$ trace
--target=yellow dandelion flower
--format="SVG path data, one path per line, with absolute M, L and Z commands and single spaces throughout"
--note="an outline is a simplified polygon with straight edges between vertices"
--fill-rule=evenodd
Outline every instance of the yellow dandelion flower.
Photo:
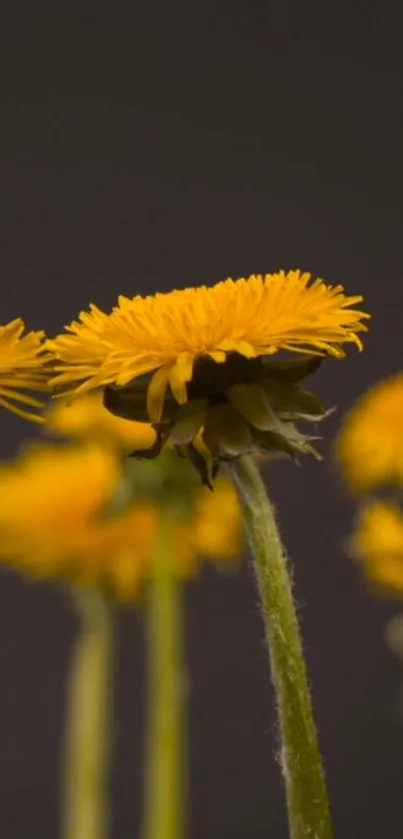
M 84 314 L 63 334 L 46 344 L 53 358 L 54 386 L 75 385 L 77 394 L 96 387 L 105 387 L 105 405 L 113 413 L 124 418 L 154 422 L 159 434 L 156 454 L 168 437 L 172 445 L 186 450 L 201 471 L 206 482 L 211 481 L 194 442 L 200 436 L 215 462 L 255 451 L 278 451 L 294 456 L 300 452 L 314 453 L 309 438 L 299 434 L 290 421 L 297 418 L 318 419 L 324 416 L 324 409 L 314 397 L 299 388 L 298 382 L 315 369 L 326 354 L 342 359 L 346 342 L 363 348 L 358 334 L 366 330 L 363 320 L 369 316 L 351 307 L 363 300 L 360 296 L 346 297 L 342 286 L 331 287 L 298 271 L 222 281 L 213 287 L 192 288 L 144 298 L 119 298 L 118 305 L 109 316 Z M 282 350 L 300 353 L 303 359 L 276 363 L 266 360 Z M 94 331 L 90 360 L 88 332 Z
M 23 418 L 39 423 L 43 421 L 41 416 L 29 409 L 38 410 L 43 407 L 43 403 L 37 399 L 19 391 L 30 390 L 44 392 L 49 390 L 42 367 L 42 354 L 44 350 L 43 342 L 45 335 L 44 331 L 29 332 L 24 337 L 25 322 L 18 318 L 4 326 L 0 326 L 0 406 Z M 23 409 L 20 405 L 27 406 Z
M 354 531 L 349 543 L 349 553 L 360 562 L 368 579 L 378 586 L 388 590 L 392 593 L 403 596 L 403 514 L 399 506 L 390 502 L 376 501 L 365 506 L 359 513 Z
M 217 562 L 233 558 L 238 554 L 241 543 L 241 513 L 232 487 L 225 483 L 218 483 L 216 494 L 207 500 L 204 495 L 208 490 L 196 484 L 189 466 L 190 480 L 175 487 L 176 468 L 167 482 L 166 466 L 157 473 L 153 463 L 138 464 L 139 474 L 136 484 L 135 472 L 130 476 L 129 487 L 124 483 L 121 464 L 109 446 L 94 444 L 71 446 L 41 445 L 31 449 L 15 462 L 0 467 L 0 555 L 4 562 L 35 577 L 61 579 L 75 586 L 100 587 L 121 600 L 135 600 L 143 583 L 153 572 L 153 563 L 166 506 L 177 508 L 177 514 L 170 517 L 170 530 L 176 565 L 176 573 L 182 577 L 192 576 L 196 570 L 198 557 L 216 558 Z M 143 476 L 150 466 L 152 474 Z M 184 499 L 180 505 L 181 491 Z
M 73 400 L 54 402 L 45 416 L 47 426 L 53 433 L 77 439 L 88 440 L 96 439 L 112 443 L 128 453 L 149 448 L 155 443 L 156 433 L 150 424 L 131 421 L 115 416 L 103 406 L 103 393 L 98 391 L 81 396 Z
M 25 544 L 31 543 L 40 556 L 47 556 L 49 563 L 74 542 L 90 520 L 99 515 L 99 511 L 108 505 L 121 479 L 121 469 L 112 453 L 96 445 L 84 447 L 63 447 L 54 445 L 33 447 L 14 462 L 3 464 L 0 469 L 0 496 L 1 500 L 0 527 L 2 550 L 8 551 L 9 540 L 17 554 Z
M 119 298 L 119 304 L 109 317 L 92 305 L 90 313 L 80 313 L 80 320 L 67 327 L 69 334 L 63 334 L 47 344 L 54 357 L 64 363 L 54 383 L 76 382 L 86 378 L 88 386 L 98 386 L 113 382 L 122 387 L 145 373 L 165 369 L 160 375 L 159 392 L 168 381 L 180 405 L 186 401 L 186 385 L 192 378 L 194 362 L 199 358 L 208 357 L 217 363 L 224 363 L 230 353 L 235 352 L 247 358 L 272 355 L 282 349 L 300 352 L 317 352 L 344 357 L 343 344 L 350 342 L 362 347 L 358 334 L 366 329 L 361 321 L 369 315 L 350 308 L 363 300 L 362 296 L 346 297 L 342 286 L 329 287 L 320 279 L 310 284 L 311 274 L 292 271 L 269 275 L 253 275 L 248 279 L 228 280 L 211 287 L 190 288 L 149 297 Z
M 347 416 L 335 446 L 335 455 L 341 466 L 348 482 L 352 489 L 357 492 L 365 492 L 386 484 L 394 484 L 401 486 L 403 482 L 403 441 L 402 437 L 403 413 L 403 374 L 398 374 L 381 382 L 364 394 Z
M 93 376 L 95 371 L 101 368 L 105 355 L 106 347 L 112 349 L 112 345 L 108 344 L 108 334 L 110 322 L 110 317 L 96 306 L 91 304 L 88 312 L 81 312 L 77 320 L 66 327 L 66 332 L 58 336 L 58 350 L 57 358 L 62 359 L 65 365 L 63 369 L 65 374 L 61 373 L 57 378 L 57 387 L 62 386 L 71 381 L 71 375 L 67 372 L 71 369 L 76 370 L 76 380 L 81 381 Z M 51 349 L 52 342 L 47 341 L 47 349 Z

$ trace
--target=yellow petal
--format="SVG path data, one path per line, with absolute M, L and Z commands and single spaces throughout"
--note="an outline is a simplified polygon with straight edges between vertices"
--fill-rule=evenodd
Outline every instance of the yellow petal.
M 148 387 L 147 394 L 147 409 L 151 422 L 160 422 L 163 412 L 164 401 L 168 382 L 170 378 L 171 368 L 170 366 L 165 366 L 160 368 L 154 375 Z
M 247 358 L 255 358 L 258 354 L 251 344 L 246 341 L 240 340 L 234 340 L 226 339 L 220 343 L 218 349 L 222 350 L 226 352 L 236 352 L 243 356 Z
M 172 430 L 169 436 L 170 443 L 175 446 L 180 446 L 188 444 L 193 440 L 200 430 L 204 421 L 207 404 L 207 399 L 199 399 L 191 401 L 179 408 L 176 414 Z
M 187 403 L 187 382 L 191 381 L 193 372 L 193 359 L 189 354 L 180 356 L 175 365 L 170 371 L 169 381 L 172 392 L 177 402 L 181 405 Z
M 221 350 L 216 350 L 218 351 L 210 351 L 206 354 L 213 360 L 217 363 L 225 363 L 227 357 L 227 353 L 225 351 Z

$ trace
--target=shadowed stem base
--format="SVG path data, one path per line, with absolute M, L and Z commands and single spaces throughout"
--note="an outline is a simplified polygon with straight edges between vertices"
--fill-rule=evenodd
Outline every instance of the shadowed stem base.
M 185 764 L 184 729 L 185 680 L 182 648 L 183 638 L 181 590 L 183 584 L 174 574 L 169 532 L 162 528 L 153 576 L 149 583 L 146 606 L 148 614 L 147 630 L 149 687 L 148 706 L 148 721 L 146 751 L 145 804 L 143 839 L 185 839 L 185 804 L 187 792 Z
M 81 620 L 80 633 L 72 653 L 67 691 L 67 706 L 65 740 L 64 811 L 63 839 L 107 839 L 109 822 L 109 763 L 111 743 L 111 702 L 113 642 L 113 619 L 109 605 L 101 592 L 94 589 L 73 591 L 74 602 Z
M 292 839 L 331 839 L 333 834 L 326 788 L 303 655 L 301 639 L 292 591 L 292 587 L 285 554 L 279 535 L 274 513 L 257 466 L 250 458 L 244 457 L 230 463 L 229 468 L 241 500 L 253 558 L 270 657 L 271 673 L 275 690 L 281 738 L 281 763 L 285 780 L 290 835 Z

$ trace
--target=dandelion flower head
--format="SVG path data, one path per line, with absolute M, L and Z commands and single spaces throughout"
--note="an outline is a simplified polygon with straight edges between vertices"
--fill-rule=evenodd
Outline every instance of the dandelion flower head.
M 42 355 L 44 351 L 44 343 L 45 333 L 41 331 L 31 332 L 24 335 L 25 325 L 23 320 L 18 318 L 4 326 L 0 326 L 0 406 L 23 418 L 39 423 L 43 421 L 38 411 L 43 407 L 43 403 L 37 399 L 25 393 L 25 390 L 44 392 L 48 391 L 44 372 Z
M 158 477 L 154 464 L 136 464 L 140 471 L 149 465 L 154 473 L 151 478 L 135 481 L 135 470 L 126 483 L 121 461 L 111 447 L 95 443 L 83 445 L 37 445 L 12 463 L 4 464 L 0 469 L 0 556 L 4 563 L 32 577 L 61 580 L 74 586 L 99 587 L 114 598 L 127 601 L 135 601 L 152 571 L 165 506 L 172 501 L 172 485 L 160 488 L 160 498 L 156 492 Z M 167 538 L 171 538 L 175 559 L 175 573 L 184 578 L 194 576 L 200 557 L 209 558 L 220 565 L 238 556 L 242 544 L 241 516 L 234 490 L 228 483 L 218 484 L 215 496 L 198 484 L 192 500 L 186 492 L 183 511 L 171 520 Z
M 351 556 L 358 560 L 368 579 L 378 587 L 388 591 L 393 594 L 403 596 L 403 512 L 397 504 L 387 501 L 374 501 L 363 506 L 357 517 L 353 534 L 350 538 L 348 545 L 348 549 Z
M 403 486 L 403 374 L 400 373 L 377 384 L 361 398 L 346 417 L 336 444 L 335 453 L 349 485 L 355 492 L 367 492 L 385 485 Z
M 84 314 L 62 334 L 47 343 L 55 375 L 52 382 L 55 387 L 70 387 L 78 393 L 100 387 L 105 388 L 105 405 L 113 414 L 145 423 L 149 419 L 157 428 L 159 437 L 156 454 L 167 439 L 197 461 L 194 442 L 199 434 L 215 462 L 255 451 L 281 451 L 292 456 L 301 451 L 314 453 L 308 439 L 280 422 L 302 417 L 316 420 L 325 413 L 318 403 L 297 388 L 299 380 L 313 371 L 324 356 L 344 357 L 346 344 L 353 343 L 361 350 L 360 333 L 367 331 L 363 321 L 369 316 L 353 307 L 362 300 L 361 296 L 346 297 L 342 286 L 330 286 L 298 270 L 223 281 L 212 287 L 190 288 L 149 297 L 119 298 L 118 304 L 108 317 L 94 308 Z M 300 355 L 294 362 L 267 362 L 281 350 Z M 272 408 L 274 403 L 281 406 L 277 412 Z M 284 381 L 292 386 L 284 389 Z
M 362 321 L 369 315 L 351 308 L 364 299 L 360 296 L 346 297 L 342 286 L 327 286 L 322 279 L 311 283 L 311 274 L 292 271 L 265 275 L 253 275 L 248 279 L 228 280 L 211 287 L 190 288 L 143 298 L 138 296 L 131 299 L 121 296 L 118 305 L 109 317 L 93 306 L 89 313 L 81 313 L 80 320 L 67 327 L 68 334 L 63 334 L 48 343 L 48 348 L 63 364 L 54 383 L 76 383 L 85 378 L 87 388 L 113 383 L 123 386 L 142 375 L 156 370 L 160 371 L 158 391 L 168 384 L 180 405 L 186 401 L 186 384 L 192 380 L 194 362 L 205 356 L 220 364 L 225 363 L 229 353 L 235 352 L 246 358 L 271 355 L 283 350 L 329 354 L 339 358 L 345 357 L 344 344 L 354 342 L 360 349 L 363 345 L 357 334 L 367 330 Z M 156 406 L 152 419 L 157 419 L 160 411 Z

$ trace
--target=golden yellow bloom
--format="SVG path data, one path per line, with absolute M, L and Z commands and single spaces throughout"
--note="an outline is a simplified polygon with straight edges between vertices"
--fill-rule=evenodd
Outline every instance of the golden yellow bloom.
M 403 482 L 403 374 L 398 374 L 381 382 L 364 394 L 347 416 L 336 443 L 335 454 L 352 489 L 357 492 L 365 492 L 386 484 L 396 484 L 401 486 Z
M 33 549 L 34 560 L 40 562 L 38 556 L 46 557 L 46 563 L 57 562 L 57 556 L 79 540 L 88 523 L 100 515 L 99 511 L 108 506 L 121 478 L 121 469 L 112 453 L 96 445 L 85 447 L 64 447 L 53 445 L 41 446 L 31 448 L 15 462 L 3 464 L 0 470 L 0 518 L 1 550 L 7 551 L 11 549 L 17 554 L 29 544 Z
M 44 406 L 41 401 L 20 391 L 25 389 L 44 392 L 49 390 L 42 367 L 42 354 L 44 350 L 43 340 L 45 336 L 44 331 L 31 332 L 23 336 L 26 324 L 19 318 L 4 326 L 0 326 L 0 405 L 17 415 L 29 420 L 39 423 L 43 421 L 41 416 L 28 409 L 39 409 Z M 16 402 L 29 407 L 22 409 Z
M 403 596 L 403 513 L 397 505 L 387 502 L 376 501 L 365 506 L 358 515 L 355 529 L 349 543 L 349 551 L 352 556 L 360 561 L 367 577 L 378 586 L 386 589 L 395 594 Z
M 68 332 L 47 343 L 47 347 L 53 357 L 54 387 L 76 385 L 76 394 L 97 387 L 105 387 L 105 406 L 114 414 L 132 420 L 153 422 L 158 432 L 155 454 L 167 440 L 192 459 L 208 484 L 211 479 L 194 442 L 199 437 L 212 455 L 215 468 L 219 461 L 256 451 L 278 451 L 293 456 L 301 452 L 315 454 L 308 437 L 302 435 L 290 424 L 293 419 L 320 419 L 325 413 L 317 399 L 299 388 L 298 382 L 314 370 L 326 354 L 341 358 L 345 355 L 343 344 L 354 343 L 361 349 L 360 332 L 367 331 L 363 321 L 369 315 L 351 308 L 362 300 L 360 296 L 346 297 L 342 286 L 331 287 L 298 271 L 224 281 L 212 287 L 192 288 L 144 298 L 120 298 L 117 306 L 109 316 L 94 309 L 80 315 L 79 321 L 67 328 Z M 266 360 L 281 350 L 301 353 L 302 360 L 274 363 Z
M 349 308 L 362 300 L 362 296 L 346 297 L 342 286 L 328 287 L 321 279 L 310 284 L 311 275 L 296 271 L 269 275 L 253 275 L 248 279 L 228 280 L 211 287 L 192 288 L 149 297 L 119 298 L 119 303 L 109 318 L 94 307 L 87 313 L 81 313 L 79 321 L 66 328 L 70 334 L 63 334 L 48 343 L 48 348 L 62 363 L 54 384 L 87 380 L 86 388 L 115 383 L 120 387 L 153 370 L 159 371 L 158 380 L 154 377 L 150 402 L 156 405 L 152 419 L 158 419 L 161 412 L 162 394 L 168 382 L 179 405 L 187 400 L 186 385 L 193 377 L 193 365 L 198 358 L 207 357 L 220 364 L 226 361 L 228 354 L 235 352 L 246 358 L 271 355 L 281 350 L 326 354 L 344 357 L 343 344 L 351 342 L 362 348 L 358 333 L 366 330 L 361 321 L 369 315 Z
M 122 600 L 131 600 L 136 597 L 142 583 L 151 574 L 159 532 L 166 507 L 174 502 L 178 514 L 170 516 L 170 528 L 177 573 L 185 578 L 194 574 L 199 556 L 211 557 L 218 562 L 235 557 L 241 546 L 241 515 L 234 491 L 230 485 L 218 482 L 214 495 L 194 482 L 193 473 L 188 487 L 184 486 L 182 507 L 180 486 L 176 486 L 177 497 L 174 492 L 176 472 L 167 478 L 165 467 L 157 472 L 153 463 L 137 465 L 141 475 L 136 484 L 135 471 L 125 484 L 120 462 L 109 446 L 94 444 L 82 446 L 39 445 L 26 453 L 17 461 L 0 467 L 0 555 L 7 564 L 40 578 L 60 578 L 77 586 L 99 586 Z M 193 501 L 191 497 L 189 486 L 193 486 Z
M 156 433 L 150 424 L 126 420 L 115 416 L 103 406 L 103 393 L 98 391 L 65 401 L 58 401 L 53 403 L 46 416 L 46 425 L 53 432 L 60 435 L 85 440 L 100 440 L 111 443 L 129 454 L 135 450 L 139 451 L 150 447 L 155 443 Z

